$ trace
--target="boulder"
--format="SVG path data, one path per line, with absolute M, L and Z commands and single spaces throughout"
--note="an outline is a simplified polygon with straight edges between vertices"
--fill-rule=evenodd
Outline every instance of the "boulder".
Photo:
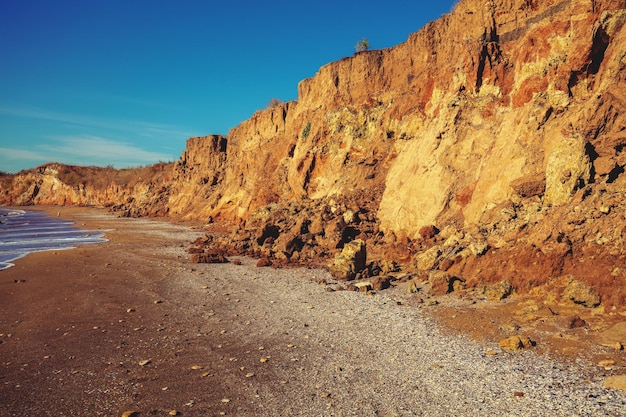
M 423 227 L 419 229 L 419 234 L 422 238 L 427 239 L 431 239 L 435 237 L 439 232 L 439 230 L 436 226 L 432 225 L 427 225 L 429 226 L 423 226 Z
M 372 290 L 373 288 L 371 282 L 365 281 L 361 282 L 359 282 L 354 284 L 354 287 L 356 287 L 358 291 L 363 292 L 367 292 Z
M 513 291 L 513 288 L 509 280 L 505 280 L 500 282 L 490 285 L 484 287 L 483 292 L 488 299 L 492 301 L 499 301 L 511 295 Z
M 606 378 L 603 384 L 604 388 L 610 388 L 617 389 L 626 390 L 626 375 L 613 375 Z
M 431 286 L 430 292 L 432 296 L 433 295 L 438 296 L 443 295 L 464 289 L 464 280 L 458 277 L 443 271 L 430 271 L 428 280 Z
M 348 210 L 343 213 L 342 217 L 345 224 L 347 225 L 360 222 L 358 216 L 355 212 L 351 210 Z
M 350 280 L 355 278 L 356 274 L 360 272 L 365 268 L 366 262 L 366 244 L 360 238 L 345 244 L 340 254 L 336 256 L 329 268 L 330 272 L 335 278 L 343 280 Z
M 578 304 L 580 304 L 586 307 L 591 308 L 597 307 L 601 302 L 601 298 L 595 291 L 593 288 L 586 285 L 577 280 L 572 279 L 567 285 L 563 294 L 564 298 Z
M 416 255 L 414 259 L 415 264 L 418 270 L 422 271 L 426 271 L 434 268 L 442 252 L 441 247 L 435 246 L 427 250 Z
M 290 232 L 282 233 L 275 241 L 273 247 L 274 252 L 283 254 L 285 257 L 290 258 L 294 252 L 302 250 L 303 243 L 299 235 L 296 234 L 292 231 L 288 231 Z
M 579 328 L 587 326 L 587 322 L 579 317 L 578 315 L 573 315 L 575 316 L 570 316 L 565 318 L 563 321 L 563 327 L 567 328 L 568 329 L 572 329 Z
M 321 235 L 324 231 L 325 227 L 324 222 L 321 218 L 322 217 L 317 217 L 312 220 L 308 226 L 308 230 L 310 234 L 317 235 Z
M 614 348 L 619 345 L 622 346 L 626 344 L 626 321 L 622 321 L 603 331 L 598 334 L 596 338 L 596 342 L 601 345 Z
M 415 293 L 420 292 L 423 286 L 423 282 L 416 278 L 414 278 L 408 282 L 407 288 L 406 290 L 407 294 L 411 294 Z
M 264 267 L 271 266 L 272 264 L 271 260 L 266 257 L 260 258 L 256 265 L 258 267 Z
M 225 256 L 223 251 L 219 250 L 208 250 L 205 252 L 193 253 L 191 257 L 191 263 L 229 263 L 228 259 Z
M 546 187 L 544 199 L 544 203 L 556 205 L 560 205 L 568 201 L 574 191 L 590 181 L 591 163 L 586 150 L 586 141 L 582 136 L 574 134 L 568 137 L 563 137 L 549 156 L 546 168 Z
M 526 336 L 520 335 L 512 336 L 506 338 L 499 341 L 499 347 L 504 350 L 511 351 L 516 351 L 524 349 L 529 348 L 535 345 L 533 341 Z
M 390 287 L 392 278 L 391 276 L 377 276 L 371 279 L 371 285 L 374 290 L 378 291 L 386 289 Z
M 617 165 L 614 159 L 610 157 L 597 157 L 593 162 L 593 164 L 596 175 L 601 176 L 608 176 L 617 166 Z

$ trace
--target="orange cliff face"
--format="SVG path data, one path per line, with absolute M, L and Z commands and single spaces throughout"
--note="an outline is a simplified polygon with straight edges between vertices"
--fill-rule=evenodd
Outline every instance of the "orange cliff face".
M 624 88 L 624 1 L 555 1 L 547 2 L 525 1 L 488 2 L 462 1 L 455 10 L 410 36 L 407 42 L 387 50 L 363 52 L 322 67 L 314 77 L 300 82 L 298 101 L 257 112 L 230 132 L 223 148 L 216 150 L 214 145 L 197 146 L 204 139 L 192 138 L 183 159 L 208 160 L 207 172 L 192 174 L 189 182 L 177 185 L 188 198 L 172 197 L 172 210 L 189 216 L 208 214 L 232 218 L 246 218 L 252 210 L 270 203 L 324 198 L 372 189 L 384 189 L 378 213 L 383 229 L 414 237 L 423 225 L 451 223 L 461 227 L 479 223 L 484 212 L 490 207 L 520 196 L 516 189 L 534 186 L 553 204 L 564 204 L 580 185 L 615 180 L 616 168 L 624 165 L 622 147 Z M 561 185 L 561 153 L 569 154 L 583 147 L 573 178 Z M 190 174 L 180 162 L 176 170 Z M 204 183 L 203 177 L 219 178 Z
M 323 66 L 316 75 L 298 85 L 298 100 L 259 111 L 224 136 L 191 137 L 178 163 L 135 184 L 112 183 L 105 188 L 65 187 L 52 172 L 32 172 L 5 179 L 1 199 L 6 202 L 100 205 L 114 206 L 130 215 L 175 214 L 190 218 L 227 220 L 262 229 L 268 221 L 303 232 L 309 237 L 298 240 L 298 251 L 265 248 L 263 254 L 286 257 L 331 253 L 356 236 L 390 244 L 420 240 L 432 224 L 442 231 L 432 264 L 418 254 L 409 262 L 419 270 L 446 264 L 451 272 L 470 277 L 467 283 L 492 282 L 514 275 L 520 265 L 501 260 L 517 254 L 532 266 L 523 271 L 537 282 L 523 282 L 522 277 L 510 277 L 521 289 L 580 269 L 574 258 L 609 252 L 613 257 L 586 274 L 590 280 L 607 289 L 620 273 L 609 268 L 622 260 L 626 181 L 626 53 L 626 1 L 514 0 L 486 1 L 467 0 L 459 2 L 453 11 L 408 37 L 408 41 L 389 49 L 363 52 Z M 330 231 L 328 225 L 349 212 L 359 214 L 367 229 L 340 219 Z M 328 237 L 351 228 L 337 243 Z M 262 233 L 250 246 L 261 252 Z M 401 254 L 405 261 L 413 256 L 409 249 Z M 324 250 L 313 250 L 314 244 L 325 246 Z M 448 263 L 441 257 L 449 251 Z
M 410 36 L 407 42 L 386 50 L 363 52 L 323 66 L 315 76 L 300 83 L 298 100 L 258 112 L 223 136 L 192 138 L 174 170 L 167 205 L 171 211 L 191 217 L 215 215 L 227 218 L 246 218 L 252 210 L 270 203 L 322 198 L 382 187 L 379 215 L 383 228 L 414 237 L 421 226 L 448 221 L 460 226 L 478 223 L 485 209 L 520 194 L 514 189 L 524 186 L 544 187 L 550 203 L 565 203 L 576 187 L 612 176 L 626 163 L 622 150 L 624 91 L 624 1 L 515 1 L 461 1 L 454 10 Z M 577 167 L 586 175 L 560 187 L 556 186 L 550 156 L 555 158 L 566 140 L 584 144 L 588 168 Z M 101 196 L 85 197 L 85 190 L 63 192 L 64 197 L 44 196 L 46 189 L 58 192 L 61 185 L 39 186 L 36 198 L 6 190 L 4 200 L 106 205 L 119 202 L 120 193 L 107 190 Z M 126 190 L 127 194 L 150 192 Z

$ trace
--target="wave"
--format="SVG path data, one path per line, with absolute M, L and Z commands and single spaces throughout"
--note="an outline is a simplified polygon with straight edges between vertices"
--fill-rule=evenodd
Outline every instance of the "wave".
M 82 244 L 98 243 L 107 241 L 102 231 L 92 231 L 79 228 L 69 221 L 51 217 L 44 212 L 0 208 L 0 271 L 14 266 L 11 262 L 21 258 L 31 253 L 44 251 L 70 249 Z

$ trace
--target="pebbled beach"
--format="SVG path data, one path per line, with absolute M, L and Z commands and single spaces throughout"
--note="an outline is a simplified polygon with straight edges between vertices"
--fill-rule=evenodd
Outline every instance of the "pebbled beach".
M 626 391 L 604 388 L 596 364 L 586 360 L 563 360 L 531 350 L 510 353 L 498 350 L 496 344 L 442 331 L 430 309 L 410 305 L 401 293 L 390 291 L 371 296 L 349 291 L 332 291 L 332 278 L 325 271 L 305 268 L 257 268 L 255 259 L 233 258 L 227 264 L 192 264 L 186 251 L 192 241 L 204 232 L 191 224 L 173 224 L 152 220 L 119 218 L 102 210 L 54 207 L 46 210 L 89 230 L 105 230 L 108 242 L 82 246 L 71 250 L 36 253 L 15 262 L 16 266 L 0 272 L 0 416 L 117 416 L 133 411 L 139 416 L 293 416 L 599 416 L 626 416 Z

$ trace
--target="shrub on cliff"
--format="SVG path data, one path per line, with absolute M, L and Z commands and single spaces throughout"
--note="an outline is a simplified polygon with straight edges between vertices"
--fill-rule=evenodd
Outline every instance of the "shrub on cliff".
M 267 106 L 267 108 L 274 108 L 279 106 L 284 103 L 283 102 L 283 101 L 277 98 L 272 98 L 269 102 Z
M 302 137 L 306 139 L 309 136 L 311 128 L 311 124 L 312 123 L 308 122 L 307 123 L 303 129 L 302 133 Z
M 355 49 L 357 53 L 359 52 L 363 52 L 368 50 L 370 45 L 369 46 L 369 42 L 367 38 L 363 38 L 357 42 L 355 46 Z

